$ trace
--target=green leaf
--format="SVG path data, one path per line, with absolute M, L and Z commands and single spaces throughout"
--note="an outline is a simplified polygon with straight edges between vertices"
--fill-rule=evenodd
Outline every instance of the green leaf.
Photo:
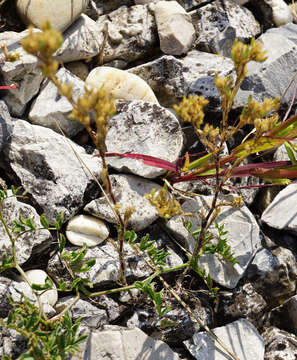
M 48 226 L 50 226 L 45 214 L 41 214 L 43 215 L 40 215 L 40 221 L 43 227 L 47 229 L 50 227 Z
M 59 243 L 60 243 L 59 247 L 59 251 L 61 254 L 64 249 L 66 244 L 66 237 L 62 234 L 60 232 L 59 237 Z
M 64 214 L 61 212 L 59 212 L 56 219 L 56 222 L 54 226 L 56 230 L 60 230 L 62 226 L 63 222 Z

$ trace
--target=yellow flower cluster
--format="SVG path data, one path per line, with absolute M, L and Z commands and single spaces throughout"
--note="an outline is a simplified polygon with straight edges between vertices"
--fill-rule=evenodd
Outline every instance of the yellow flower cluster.
M 176 215 L 178 215 L 182 214 L 182 210 L 180 205 L 178 201 L 173 198 L 167 191 L 165 188 L 161 188 L 156 195 L 156 189 L 153 189 L 150 194 L 145 194 L 146 199 L 156 208 L 158 212 L 160 217 L 167 219 L 167 220 Z
M 241 66 L 246 64 L 250 61 L 254 61 L 261 62 L 265 61 L 267 59 L 265 50 L 262 50 L 262 45 L 259 41 L 255 41 L 254 37 L 249 44 L 245 44 L 241 42 L 236 39 L 233 45 L 231 53 L 231 57 L 234 63 L 235 67 Z

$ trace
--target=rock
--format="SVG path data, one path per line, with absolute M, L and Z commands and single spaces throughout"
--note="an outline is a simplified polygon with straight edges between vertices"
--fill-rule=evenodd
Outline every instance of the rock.
M 205 254 L 200 256 L 199 261 L 200 268 L 205 270 L 214 280 L 223 286 L 230 288 L 234 288 L 237 284 L 239 280 L 244 274 L 245 270 L 252 259 L 257 249 L 260 245 L 259 228 L 253 216 L 246 206 L 238 208 L 230 206 L 222 206 L 220 212 L 215 221 L 220 225 L 224 224 L 224 230 L 228 232 L 226 236 L 228 240 L 228 245 L 231 246 L 231 251 L 234 257 L 240 263 L 234 264 L 222 260 L 218 254 Z M 191 231 L 197 230 L 200 226 L 200 220 L 191 217 L 183 216 L 175 216 L 169 220 L 166 226 L 176 239 L 187 249 L 192 252 L 195 244 L 194 240 L 183 225 L 183 220 L 191 220 L 193 225 Z M 199 196 L 198 198 L 185 201 L 182 206 L 183 212 L 196 214 L 201 211 L 207 212 L 212 202 L 213 196 Z M 213 223 L 208 230 L 215 235 L 215 240 L 218 234 Z M 223 199 L 232 202 L 233 196 Z
M 273 305 L 278 304 L 294 294 L 296 288 L 297 274 L 296 261 L 294 255 L 290 250 L 280 247 L 269 252 L 268 250 L 264 249 L 260 251 L 256 254 L 254 259 L 248 268 L 247 275 L 249 278 L 256 291 L 263 296 L 267 303 Z
M 175 1 L 158 1 L 154 9 L 160 43 L 160 47 L 163 53 L 173 55 L 180 55 L 186 53 L 191 47 L 195 37 L 195 30 L 191 21 L 191 17 L 184 9 L 184 8 Z
M 244 318 L 252 323 L 258 329 L 262 327 L 265 321 L 265 312 L 267 308 L 267 304 L 261 295 L 256 292 L 253 286 L 249 282 L 243 286 L 241 291 L 239 293 L 235 298 L 233 304 L 229 308 L 230 312 L 234 318 Z
M 275 327 L 268 327 L 262 335 L 265 341 L 266 346 L 264 360 L 272 360 L 281 359 L 292 360 L 296 359 L 297 353 L 297 337 L 293 334 L 281 330 Z
M 282 304 L 271 311 L 270 318 L 270 322 L 272 325 L 287 331 L 291 333 L 296 334 L 297 332 L 297 295 L 291 297 Z
M 127 153 L 142 154 L 152 156 L 174 163 L 177 161 L 183 144 L 183 134 L 179 123 L 177 119 L 171 112 L 156 104 L 140 101 L 133 101 L 129 103 L 121 102 L 117 104 L 117 114 L 110 119 L 110 127 L 106 139 L 107 152 L 120 154 Z M 130 172 L 136 175 L 148 178 L 154 178 L 167 172 L 166 170 L 144 164 L 143 161 L 134 159 L 115 157 L 110 157 L 107 163 L 120 172 Z
M 220 111 L 220 103 L 219 94 L 214 82 L 214 76 L 217 71 L 220 76 L 226 76 L 234 70 L 233 63 L 230 59 L 224 57 L 195 50 L 191 50 L 183 59 L 178 59 L 172 56 L 166 55 L 144 64 L 130 69 L 129 72 L 137 75 L 147 82 L 153 90 L 162 106 L 171 107 L 181 101 L 183 97 L 192 94 L 202 95 L 210 101 L 209 108 L 218 112 Z
M 95 56 L 98 55 L 102 45 L 103 37 L 96 24 L 96 22 L 83 13 L 65 32 L 63 35 L 64 41 L 60 48 L 56 52 L 54 55 L 55 59 L 61 62 L 65 63 L 80 60 L 86 59 L 90 59 Z
M 115 99 L 123 99 L 127 101 L 136 100 L 141 100 L 150 102 L 158 104 L 158 101 L 155 95 L 147 83 L 139 77 L 126 71 L 110 67 L 103 67 L 105 66 L 95 68 L 91 71 L 86 79 L 86 85 L 92 88 L 99 89 L 103 86 L 106 91 Z
M 297 48 L 296 44 L 281 34 L 282 31 L 280 27 L 278 34 L 276 31 L 272 33 L 266 32 L 257 39 L 263 44 L 263 49 L 266 50 L 267 60 L 261 63 L 251 62 L 247 65 L 248 74 L 242 83 L 234 101 L 233 108 L 235 109 L 246 105 L 248 101 L 248 97 L 252 95 L 254 99 L 261 102 L 267 97 L 272 98 L 277 97 L 281 97 L 286 89 L 296 71 L 294 62 L 297 55 Z M 291 87 L 282 99 L 282 103 L 284 107 L 288 107 L 294 94 L 294 90 Z M 297 25 L 294 25 L 296 30 L 297 29 Z
M 118 8 L 123 7 L 129 7 L 133 5 L 133 0 L 111 0 L 107 1 L 95 0 L 98 4 L 102 3 L 101 5 L 103 8 L 103 12 L 106 14 L 118 9 Z
M 219 0 L 216 0 L 191 12 L 192 20 L 193 24 L 196 28 L 197 34 L 198 36 L 194 46 L 199 50 L 219 54 L 230 57 L 231 49 L 235 38 L 244 42 L 248 42 L 253 37 L 257 37 L 260 33 L 261 28 L 259 24 L 255 19 L 251 12 L 246 8 L 240 6 L 233 1 L 228 1 L 223 3 Z
M 5 159 L 10 162 L 12 168 L 19 178 L 24 189 L 30 193 L 46 215 L 50 223 L 54 224 L 57 216 L 59 212 L 64 212 L 64 222 L 72 217 L 88 200 L 85 196 L 96 196 L 98 192 L 93 179 L 77 158 L 63 137 L 50 129 L 35 125 L 31 125 L 23 120 L 19 120 L 15 122 L 11 142 L 5 150 Z M 83 148 L 75 144 L 70 142 L 73 148 L 87 165 L 94 175 L 99 177 L 101 169 L 100 161 L 92 156 L 87 154 Z
M 32 103 L 28 118 L 32 124 L 44 126 L 50 128 L 59 133 L 60 133 L 57 123 L 61 127 L 63 131 L 68 137 L 72 137 L 85 128 L 80 122 L 68 118 L 68 116 L 73 109 L 73 107 L 65 97 L 60 95 L 56 86 L 49 80 L 45 80 L 45 81 L 41 88 L 39 95 Z M 69 71 L 62 67 L 57 73 L 58 80 L 64 84 L 72 83 L 73 87 L 73 97 L 76 102 L 78 96 L 82 96 L 84 92 L 84 85 L 83 81 L 76 77 Z
M 12 125 L 12 120 L 5 102 L 2 100 L 0 100 L 0 153 L 4 147 L 7 143 L 11 135 L 12 129 L 13 123 Z
M 70 308 L 71 317 L 74 321 L 81 317 L 81 324 L 86 326 L 90 328 L 99 328 L 103 325 L 108 325 L 108 319 L 106 311 L 102 309 L 98 308 L 87 301 L 80 299 Z M 58 313 L 62 312 L 65 308 L 74 302 L 75 298 L 74 296 L 67 296 L 59 300 L 56 305 L 55 308 Z
M 270 226 L 277 229 L 289 230 L 297 233 L 297 226 L 296 209 L 295 205 L 296 201 L 296 196 L 297 184 L 292 183 L 279 192 L 270 205 L 265 210 L 262 215 L 261 220 Z
M 41 230 L 37 231 L 29 231 L 18 237 L 17 241 L 15 243 L 17 260 L 20 265 L 27 261 L 32 256 L 40 253 L 50 247 L 52 240 L 51 233 L 47 230 Z M 19 201 L 15 197 L 11 197 L 4 200 L 3 201 L 2 209 L 3 217 L 11 231 L 14 225 L 12 221 L 18 220 L 20 216 L 25 220 L 31 218 L 35 223 L 37 228 L 42 226 L 38 215 L 35 209 L 29 205 Z M 8 235 L 5 230 L 1 222 L 0 227 L 0 254 L 6 253 L 9 257 L 12 255 L 11 242 Z M 17 234 L 11 232 L 12 236 L 16 238 Z
M 18 87 L 17 89 L 8 90 L 6 95 L 3 98 L 7 105 L 11 115 L 18 116 L 22 116 L 25 111 L 27 103 L 38 93 L 40 85 L 43 79 L 43 77 L 38 67 L 38 61 L 35 57 L 26 53 L 20 45 L 20 41 L 24 38 L 28 36 L 28 31 L 26 30 L 20 33 L 12 32 L 13 31 L 0 33 L 0 44 L 5 44 L 9 52 L 17 53 L 21 56 L 19 59 L 13 62 L 4 62 L 1 66 L 1 71 L 4 79 L 4 83 L 7 84 L 17 83 Z M 33 31 L 39 31 L 38 29 Z
M 25 272 L 26 275 L 28 279 L 31 283 L 32 284 L 44 285 L 47 277 L 48 277 L 47 273 L 45 271 L 38 269 L 33 269 L 35 270 L 30 270 Z M 52 306 L 54 306 L 56 303 L 58 299 L 58 292 L 57 292 L 55 284 L 53 282 L 52 289 L 44 291 L 41 290 L 42 294 L 40 295 L 40 299 L 42 303 L 46 303 Z
M 147 56 L 151 56 L 152 50 L 158 46 L 157 28 L 154 16 L 149 9 L 148 5 L 135 5 L 128 8 L 123 6 L 112 12 L 107 15 L 100 16 L 97 21 L 98 29 L 99 32 L 106 32 L 106 36 L 107 36 L 102 57 L 102 62 L 105 63 L 116 59 L 123 60 L 128 63 Z M 102 3 L 107 6 L 110 2 L 109 1 Z M 121 0 L 121 5 L 123 5 L 123 1 Z
M 89 247 L 98 245 L 102 242 L 108 237 L 109 233 L 108 227 L 106 226 L 104 222 L 94 217 L 86 215 L 77 215 L 72 218 L 68 223 L 66 230 L 66 236 L 69 241 L 74 245 L 78 246 L 82 246 L 85 244 Z
M 284 0 L 264 0 L 260 1 L 256 0 L 250 0 L 251 5 L 254 7 L 256 12 L 257 12 L 258 16 L 265 28 L 268 28 L 274 26 L 280 26 L 284 25 L 293 21 L 293 16 L 288 5 L 286 4 Z
M 21 16 L 25 23 L 33 25 L 40 28 L 49 19 L 52 28 L 58 31 L 63 32 L 68 26 L 72 24 L 75 20 L 86 8 L 88 1 L 86 0 L 79 0 L 74 2 L 70 0 L 63 1 L 63 4 L 58 0 L 47 0 L 40 2 L 40 0 L 17 0 L 17 8 Z
M 84 62 L 80 61 L 75 61 L 73 62 L 69 62 L 65 64 L 65 68 L 71 72 L 73 74 L 79 78 L 83 81 L 85 81 L 89 73 L 88 67 Z
M 81 356 L 84 358 L 88 357 L 89 360 L 102 360 L 110 357 L 114 360 L 123 360 L 123 354 L 127 354 L 126 358 L 130 360 L 138 359 L 145 360 L 179 360 L 179 356 L 171 350 L 167 344 L 160 340 L 155 340 L 147 335 L 138 328 L 130 329 L 113 325 L 107 325 L 101 330 L 88 330 L 86 329 L 82 332 L 89 334 L 89 341 L 82 344 L 81 347 L 83 355 Z
M 255 327 L 248 321 L 244 319 L 241 319 L 227 325 L 213 329 L 213 331 L 220 340 L 240 359 L 246 359 L 263 360 L 265 344 L 263 339 L 260 335 Z M 228 358 L 225 352 L 217 342 L 206 332 L 200 332 L 193 335 L 192 339 L 184 342 L 185 345 L 196 360 L 207 360 L 211 359 L 216 360 L 225 360 Z
M 152 182 L 132 175 L 111 175 L 110 177 L 112 189 L 117 204 L 122 206 L 119 210 L 120 213 L 124 218 L 125 208 L 134 206 L 135 208 L 128 224 L 130 228 L 139 231 L 146 228 L 156 220 L 159 216 L 157 211 L 144 196 L 146 193 L 150 193 L 154 187 L 158 191 L 161 187 L 157 184 Z M 118 221 L 104 196 L 92 201 L 84 207 L 84 212 L 85 211 L 97 217 L 112 223 L 118 223 Z

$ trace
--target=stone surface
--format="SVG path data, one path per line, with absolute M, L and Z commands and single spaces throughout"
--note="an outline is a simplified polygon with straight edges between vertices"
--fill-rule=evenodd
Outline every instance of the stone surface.
M 58 127 L 58 124 L 69 138 L 73 136 L 85 128 L 82 124 L 75 120 L 68 119 L 68 116 L 74 107 L 69 102 L 65 97 L 60 95 L 56 86 L 50 81 L 46 79 L 40 90 L 38 97 L 32 103 L 28 118 L 32 124 L 44 126 L 52 129 L 59 133 L 60 131 Z M 77 100 L 78 96 L 82 96 L 84 92 L 84 82 L 75 76 L 69 71 L 62 67 L 57 73 L 58 80 L 62 83 L 69 84 L 70 82 L 73 86 L 73 96 L 74 100 Z
M 235 38 L 241 41 L 246 42 L 260 34 L 260 26 L 252 14 L 248 9 L 236 4 L 234 1 L 224 1 L 216 0 L 191 12 L 192 20 L 197 32 L 197 39 L 195 42 L 195 47 L 200 50 L 230 57 L 231 49 Z
M 73 74 L 82 80 L 85 81 L 89 73 L 88 67 L 87 64 L 82 61 L 73 61 L 75 62 L 70 62 L 65 64 L 65 68 L 71 72 Z
M 278 359 L 295 360 L 297 355 L 297 337 L 293 334 L 281 330 L 275 327 L 269 327 L 262 335 L 265 341 L 266 346 L 264 360 L 274 360 Z
M 233 71 L 233 62 L 229 59 L 224 57 L 195 50 L 191 50 L 184 58 L 178 59 L 170 55 L 166 55 L 151 61 L 130 69 L 129 72 L 138 75 L 150 85 L 157 97 L 161 105 L 167 107 L 171 107 L 181 101 L 183 97 L 192 94 L 202 95 L 210 101 L 209 108 L 218 110 L 220 105 L 219 94 L 215 86 L 214 79 L 215 72 L 218 72 L 219 76 L 225 76 L 229 74 Z
M 18 85 L 18 89 L 8 90 L 6 95 L 3 98 L 9 109 L 11 115 L 20 116 L 24 113 L 27 103 L 38 93 L 40 85 L 43 79 L 42 75 L 38 67 L 37 59 L 33 56 L 26 53 L 20 45 L 20 41 L 28 35 L 28 31 L 26 29 L 24 32 L 18 33 L 10 31 L 0 33 L 0 44 L 5 44 L 7 48 L 8 52 L 16 53 L 20 54 L 20 58 L 14 62 L 4 62 L 1 66 L 1 70 L 5 84 L 10 84 L 15 83 Z M 39 31 L 38 29 L 33 31 Z
M 191 20 L 191 17 L 177 1 L 158 1 L 154 9 L 160 43 L 161 51 L 166 54 L 175 55 L 180 55 L 186 53 L 191 47 L 195 37 L 195 30 Z
M 255 327 L 248 321 L 243 318 L 228 325 L 213 329 L 214 332 L 225 345 L 237 355 L 239 359 L 246 359 L 263 360 L 265 344 L 263 339 L 260 335 Z M 215 343 L 214 339 L 206 332 L 195 333 L 192 339 L 184 342 L 185 345 L 196 360 L 207 360 L 211 359 L 216 360 L 225 360 L 229 358 L 218 343 Z
M 52 27 L 56 30 L 63 32 L 68 26 L 72 24 L 75 20 L 86 8 L 88 1 L 86 0 L 77 0 L 74 2 L 70 0 L 65 0 L 62 2 L 58 0 L 17 0 L 17 8 L 20 14 L 24 21 L 28 24 L 32 24 L 40 28 L 48 19 L 50 22 Z
M 85 243 L 88 247 L 97 245 L 105 240 L 109 236 L 109 232 L 108 228 L 104 222 L 92 216 L 84 215 L 77 215 L 70 219 L 67 225 L 66 232 L 66 236 L 69 241 L 74 245 L 79 246 L 83 246 Z
M 261 219 L 267 224 L 272 227 L 278 229 L 284 229 L 292 231 L 297 232 L 297 227 L 296 206 L 295 206 L 297 195 L 297 184 L 292 183 L 279 192 L 270 205 L 266 209 L 262 215 Z
M 146 193 L 150 193 L 154 187 L 158 191 L 161 187 L 157 184 L 152 182 L 132 175 L 111 175 L 110 177 L 113 193 L 117 204 L 123 206 L 118 210 L 123 217 L 126 209 L 128 207 L 134 206 L 135 208 L 128 224 L 130 228 L 139 231 L 146 228 L 158 218 L 158 213 L 157 211 L 144 196 Z M 113 223 L 117 223 L 118 221 L 104 196 L 92 201 L 84 207 L 84 212 L 85 211 L 99 218 L 105 219 L 107 221 Z
M 215 221 L 220 225 L 224 224 L 224 230 L 228 231 L 226 236 L 234 257 L 240 263 L 234 264 L 226 262 L 217 255 L 211 254 L 205 254 L 199 257 L 199 266 L 207 272 L 217 282 L 221 285 L 230 288 L 234 288 L 237 284 L 239 280 L 243 275 L 245 270 L 252 259 L 257 249 L 260 245 L 259 228 L 252 214 L 245 205 L 239 208 L 228 206 L 222 206 L 221 211 Z M 175 216 L 168 221 L 167 226 L 177 240 L 187 249 L 193 252 L 195 241 L 183 225 L 183 220 L 181 216 Z M 201 196 L 192 200 L 187 200 L 183 203 L 182 208 L 184 212 L 188 212 L 196 214 L 203 210 L 205 214 L 209 208 L 212 201 L 213 196 Z M 185 221 L 190 220 L 193 225 L 191 231 L 198 229 L 200 225 L 200 220 L 185 216 Z M 217 232 L 212 224 L 209 229 L 214 235 L 216 240 Z M 226 197 L 225 201 L 232 201 L 232 197 Z
M 295 295 L 290 298 L 284 302 L 284 303 L 277 307 L 272 310 L 270 316 L 270 322 L 272 325 L 289 332 L 295 334 L 297 333 L 297 295 Z
M 7 143 L 11 135 L 12 130 L 12 126 L 13 126 L 11 117 L 8 110 L 7 106 L 3 100 L 0 100 L 0 151 L 2 150 Z
M 285 24 L 289 23 L 293 21 L 293 17 L 289 7 L 284 0 L 264 0 L 260 1 L 256 0 L 250 0 L 250 3 L 255 9 L 259 18 L 266 29 L 273 26 L 281 26 Z M 292 2 L 289 0 L 288 4 Z
M 55 223 L 58 212 L 64 212 L 64 221 L 66 221 L 76 213 L 87 201 L 85 193 L 90 190 L 89 195 L 96 189 L 95 195 L 98 187 L 94 187 L 94 181 L 91 176 L 77 158 L 63 137 L 50 129 L 35 125 L 31 125 L 23 120 L 19 120 L 15 122 L 11 142 L 5 150 L 5 159 L 10 162 L 12 168 L 19 178 L 24 189 L 29 192 L 42 209 L 51 224 Z M 93 173 L 98 177 L 100 173 L 101 169 L 100 161 L 90 155 L 86 154 L 85 150 L 74 143 L 70 142 L 72 146 Z
M 103 63 L 105 63 L 116 59 L 123 60 L 128 63 L 143 57 L 147 55 L 151 55 L 152 50 L 158 46 L 158 40 L 156 22 L 153 14 L 149 9 L 148 5 L 135 5 L 128 8 L 128 7 L 123 6 L 112 12 L 107 15 L 100 16 L 97 21 L 98 29 L 99 32 L 106 32 L 106 41 L 102 58 Z M 104 4 L 108 4 L 110 2 L 104 2 Z
M 45 271 L 38 269 L 33 269 L 35 270 L 30 270 L 25 272 L 26 275 L 31 284 L 33 284 L 44 285 L 47 277 L 48 277 L 47 273 Z M 55 284 L 53 282 L 53 288 L 49 290 L 43 291 L 39 291 L 43 293 L 40 295 L 40 299 L 42 303 L 46 303 L 52 306 L 54 306 L 56 303 L 58 299 L 58 292 L 57 292 Z
M 92 70 L 86 79 L 86 84 L 92 88 L 99 89 L 103 86 L 106 91 L 115 99 L 123 99 L 127 101 L 136 100 L 141 100 L 158 104 L 158 101 L 154 93 L 147 83 L 139 77 L 126 71 L 110 67 L 104 67 L 97 67 Z
M 47 230 L 41 230 L 39 231 L 27 232 L 20 236 L 15 243 L 17 260 L 19 264 L 23 264 L 26 261 L 33 255 L 40 253 L 50 247 L 52 240 L 51 233 Z M 3 217 L 10 229 L 13 229 L 13 220 L 18 220 L 20 215 L 25 220 L 29 218 L 33 220 L 37 227 L 41 227 L 39 217 L 35 209 L 29 205 L 19 201 L 14 196 L 3 200 Z M 5 253 L 9 256 L 12 256 L 11 249 L 11 242 L 1 222 L 0 227 L 0 255 Z M 15 232 L 10 234 L 14 237 L 18 235 Z
M 106 139 L 107 152 L 120 154 L 127 153 L 142 154 L 156 157 L 174 163 L 178 158 L 182 148 L 183 142 L 183 134 L 179 123 L 177 119 L 171 112 L 156 104 L 140 101 L 133 101 L 129 103 L 120 102 L 117 106 L 117 114 L 110 119 L 110 127 Z M 115 157 L 109 157 L 108 162 L 112 167 L 121 172 L 130 172 L 136 175 L 148 178 L 154 178 L 165 173 L 167 170 L 143 164 L 143 161 L 134 159 Z
M 71 307 L 70 311 L 73 321 L 81 317 L 81 324 L 86 326 L 90 328 L 98 328 L 104 325 L 108 324 L 108 318 L 106 310 L 98 308 L 87 301 L 80 299 Z M 62 312 L 65 308 L 74 302 L 75 298 L 74 296 L 67 296 L 59 300 L 56 305 L 55 308 L 58 313 Z
M 63 34 L 64 41 L 60 48 L 56 51 L 55 55 L 55 59 L 59 61 L 65 63 L 85 59 L 90 59 L 95 56 L 98 55 L 102 45 L 103 37 L 96 24 L 96 22 L 83 13 Z

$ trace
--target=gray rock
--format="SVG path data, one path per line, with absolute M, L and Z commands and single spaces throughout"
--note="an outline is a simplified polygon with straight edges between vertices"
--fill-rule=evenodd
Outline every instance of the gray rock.
M 223 3 L 219 0 L 217 0 L 211 3 L 191 12 L 192 20 L 197 32 L 198 37 L 195 43 L 196 48 L 200 50 L 219 54 L 230 57 L 231 49 L 235 38 L 241 41 L 246 42 L 260 34 L 260 26 L 250 11 L 232 1 L 227 1 Z
M 282 229 L 297 232 L 297 225 L 296 208 L 297 188 L 297 184 L 293 183 L 284 188 L 282 191 L 281 190 L 272 202 L 266 209 L 262 215 L 261 220 L 270 226 L 277 229 Z
M 86 326 L 90 328 L 98 328 L 102 326 L 108 324 L 108 317 L 106 311 L 97 307 L 86 301 L 80 299 L 71 307 L 70 311 L 73 321 L 74 321 L 81 316 L 81 324 Z M 68 305 L 72 304 L 75 298 L 74 296 L 68 296 L 59 300 L 55 307 L 58 314 L 65 309 Z
M 11 135 L 12 129 L 12 120 L 7 107 L 6 103 L 2 100 L 0 100 L 0 151 L 2 150 L 7 143 Z
M 297 332 L 297 295 L 293 296 L 287 300 L 282 304 L 271 311 L 270 320 L 271 325 L 275 326 L 279 328 L 287 331 L 291 333 L 296 334 Z
M 241 319 L 227 325 L 213 329 L 213 331 L 223 343 L 237 355 L 239 359 L 246 359 L 263 360 L 265 344 L 263 339 L 260 335 L 255 327 L 248 321 L 244 319 Z M 207 360 L 211 359 L 216 360 L 225 360 L 229 358 L 219 344 L 215 342 L 213 338 L 206 332 L 195 333 L 192 339 L 184 342 L 185 345 L 196 360 Z
M 114 153 L 135 153 L 153 156 L 172 162 L 177 160 L 182 148 L 183 140 L 182 130 L 176 117 L 169 111 L 156 104 L 136 100 L 129 103 L 119 102 L 117 106 L 117 114 L 110 119 L 110 127 L 106 139 L 107 152 Z M 111 157 L 107 161 L 112 167 L 121 172 L 129 172 L 147 178 L 154 178 L 165 173 L 166 170 L 146 165 L 141 161 L 134 159 Z
M 91 360 L 103 360 L 111 357 L 114 360 L 122 360 L 124 355 L 126 360 L 135 360 L 139 359 L 144 360 L 179 360 L 179 356 L 171 350 L 167 344 L 160 340 L 155 340 L 147 335 L 139 329 L 128 329 L 123 327 L 107 325 L 101 330 L 88 330 L 86 329 L 82 332 L 90 335 L 87 342 L 82 344 L 81 347 L 83 353 L 82 357 Z
M 64 212 L 64 221 L 66 221 L 74 215 L 88 200 L 84 198 L 87 191 L 91 191 L 89 195 L 94 191 L 94 180 L 84 167 L 76 157 L 73 151 L 63 137 L 50 129 L 36 125 L 32 125 L 22 120 L 15 121 L 11 142 L 5 150 L 5 159 L 10 162 L 12 168 L 19 178 L 24 189 L 29 192 L 42 209 L 51 224 L 55 223 L 56 216 L 60 212 Z M 84 149 L 69 140 L 71 145 L 95 176 L 99 177 L 101 169 L 100 161 L 87 154 Z
M 279 329 L 275 327 L 268 327 L 262 335 L 265 341 L 266 346 L 264 360 L 274 360 L 278 359 L 295 360 L 297 355 L 297 338 L 295 335 Z
M 19 264 L 22 264 L 30 258 L 34 254 L 40 253 L 50 247 L 52 239 L 50 232 L 47 230 L 41 230 L 39 231 L 35 231 L 27 232 L 20 236 L 15 243 L 17 260 Z M 30 218 L 33 220 L 37 227 L 42 227 L 40 221 L 39 217 L 35 209 L 30 205 L 20 202 L 14 196 L 3 200 L 2 207 L 3 217 L 11 231 L 14 226 L 13 221 L 21 216 L 24 219 Z M 2 254 L 6 253 L 8 257 L 12 255 L 11 244 L 9 237 L 1 222 L 0 227 L 0 253 Z M 12 237 L 16 237 L 18 234 L 11 232 Z
M 220 76 L 225 76 L 231 73 L 234 68 L 231 60 L 222 56 L 217 56 L 213 54 L 192 50 L 182 59 L 177 59 L 171 55 L 166 55 L 154 60 L 130 69 L 129 71 L 139 76 L 150 85 L 157 97 L 161 105 L 167 107 L 171 107 L 181 101 L 183 97 L 192 94 L 202 95 L 210 101 L 210 107 L 218 110 L 220 106 L 219 94 L 214 82 L 214 76 L 217 71 Z
M 38 62 L 35 56 L 27 54 L 20 44 L 20 41 L 28 35 L 28 31 L 27 30 L 20 33 L 12 32 L 13 31 L 0 33 L 0 44 L 4 43 L 6 45 L 8 52 L 15 52 L 19 54 L 20 58 L 14 62 L 6 62 L 0 67 L 6 84 L 17 83 L 18 87 L 17 89 L 8 90 L 6 95 L 3 97 L 9 109 L 11 115 L 18 116 L 23 115 L 27 103 L 38 93 L 43 77 L 38 67 Z
M 143 230 L 152 223 L 159 217 L 157 211 L 144 196 L 145 193 L 150 193 L 154 187 L 157 191 L 162 187 L 157 184 L 152 182 L 132 175 L 111 175 L 110 177 L 112 189 L 117 205 L 123 206 L 118 210 L 123 217 L 127 207 L 134 206 L 135 209 L 127 225 L 136 231 Z M 104 196 L 92 201 L 85 206 L 84 211 L 85 211 L 97 217 L 112 223 L 117 223 L 118 221 L 113 211 L 107 202 L 106 198 Z
M 177 1 L 158 1 L 154 8 L 155 15 L 160 43 L 160 48 L 164 54 L 179 55 L 186 53 L 191 47 L 195 37 L 195 30 L 191 21 L 191 17 Z
M 39 94 L 32 104 L 29 114 L 29 119 L 31 123 L 47 127 L 52 129 L 57 132 L 59 132 L 57 122 L 68 137 L 71 137 L 75 135 L 85 127 L 82 124 L 75 120 L 69 119 L 68 116 L 73 108 L 69 101 L 65 97 L 60 95 L 56 86 L 50 81 L 46 80 L 42 86 Z M 84 92 L 84 82 L 63 67 L 56 74 L 61 83 L 69 84 L 70 82 L 73 86 L 73 97 L 76 102 L 78 96 L 82 96 Z
M 68 62 L 85 59 L 89 59 L 99 54 L 103 39 L 103 36 L 100 32 L 97 26 L 95 21 L 94 21 L 86 15 L 84 13 L 63 33 L 64 41 L 61 47 L 56 51 L 55 56 L 56 60 L 63 62 Z
M 220 225 L 225 224 L 224 230 L 228 230 L 227 239 L 234 257 L 239 263 L 233 264 L 226 262 L 216 254 L 205 254 L 199 257 L 199 266 L 203 269 L 217 282 L 223 286 L 230 288 L 234 288 L 237 284 L 239 280 L 243 275 L 245 270 L 252 259 L 257 249 L 260 245 L 259 231 L 259 227 L 251 213 L 245 205 L 239 208 L 229 206 L 222 206 L 219 214 L 215 221 Z M 194 248 L 195 242 L 183 225 L 183 220 L 181 216 L 176 216 L 168 221 L 167 226 L 168 228 L 182 245 L 191 252 Z M 192 200 L 188 200 L 183 203 L 182 208 L 184 212 L 197 214 L 201 211 L 207 213 L 213 198 L 212 196 L 201 196 Z M 193 225 L 191 231 L 197 230 L 200 226 L 200 220 L 190 217 L 184 217 L 186 221 L 191 220 Z M 217 232 L 212 224 L 209 229 L 214 235 L 216 240 Z M 232 201 L 232 196 L 229 199 L 225 197 L 225 201 Z
M 149 10 L 148 5 L 135 5 L 128 8 L 124 6 L 108 14 L 99 17 L 97 23 L 99 32 L 107 31 L 107 37 L 102 57 L 103 63 L 109 62 L 116 59 L 125 61 L 128 63 L 151 53 L 152 49 L 158 46 L 157 30 L 154 16 Z
M 241 107 L 246 105 L 248 101 L 248 97 L 252 95 L 254 99 L 262 102 L 267 97 L 271 98 L 280 97 L 283 95 L 296 71 L 295 64 L 295 59 L 297 55 L 297 48 L 296 44 L 287 38 L 280 34 L 275 32 L 276 33 L 265 33 L 257 39 L 263 44 L 263 49 L 266 49 L 267 60 L 261 63 L 251 62 L 247 65 L 248 73 L 246 77 L 242 83 L 234 101 L 233 108 Z M 282 99 L 282 103 L 285 107 L 289 105 L 294 94 L 294 90 L 292 86 Z

